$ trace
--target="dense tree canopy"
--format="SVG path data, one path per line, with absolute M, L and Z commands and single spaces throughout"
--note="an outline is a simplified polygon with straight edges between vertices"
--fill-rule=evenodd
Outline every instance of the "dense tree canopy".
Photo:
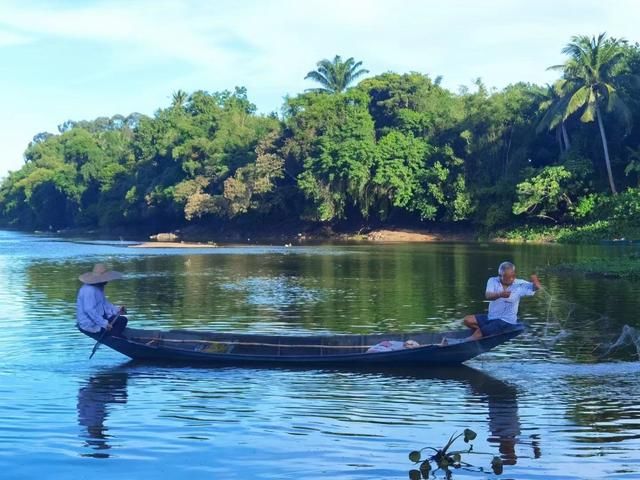
M 244 88 L 215 93 L 174 91 L 169 107 L 159 109 L 152 117 L 136 114 L 62 123 L 57 134 L 39 132 L 26 149 L 24 167 L 8 175 L 0 185 L 0 221 L 12 227 L 46 229 L 127 226 L 164 230 L 196 223 L 213 227 L 235 222 L 264 226 L 281 221 L 321 224 L 348 223 L 354 226 L 391 224 L 416 225 L 463 223 L 478 229 L 493 230 L 527 222 L 576 225 L 602 220 L 606 211 L 622 226 L 621 216 L 639 204 L 640 160 L 640 46 L 601 35 L 597 37 L 573 37 L 564 50 L 568 61 L 557 67 L 562 77 L 550 87 L 518 82 L 501 90 L 488 90 L 479 79 L 472 86 L 453 93 L 425 74 L 388 72 L 365 79 L 347 89 L 365 70 L 352 58 L 321 61 L 308 76 L 323 87 L 285 99 L 282 116 L 257 114 Z M 623 191 L 616 201 L 608 194 Z

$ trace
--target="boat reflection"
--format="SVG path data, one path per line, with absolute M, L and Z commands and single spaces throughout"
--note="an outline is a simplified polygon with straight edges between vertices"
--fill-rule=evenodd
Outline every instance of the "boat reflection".
M 389 378 L 408 378 L 414 380 L 432 380 L 461 383 L 467 388 L 472 398 L 479 399 L 486 407 L 488 433 L 487 442 L 492 445 L 496 445 L 505 465 L 514 465 L 517 461 L 516 445 L 529 444 L 533 449 L 533 457 L 537 459 L 540 455 L 539 438 L 521 439 L 521 425 L 518 409 L 518 390 L 515 386 L 491 376 L 486 373 L 467 366 L 456 366 L 425 369 L 317 369 L 318 374 L 331 374 L 331 372 L 347 372 Z M 127 384 L 130 376 L 139 374 L 142 368 L 145 372 L 150 367 L 129 362 L 114 369 L 102 371 L 92 376 L 78 391 L 78 423 L 86 429 L 85 442 L 93 451 L 84 455 L 99 458 L 107 458 L 112 447 L 109 442 L 111 438 L 107 422 L 110 413 L 115 405 L 127 403 Z M 268 368 L 288 372 L 296 372 L 302 369 L 282 368 Z M 477 408 L 478 401 L 466 401 L 470 408 Z M 211 370 L 217 367 L 187 367 L 198 370 Z M 221 367 L 225 370 L 243 369 L 241 367 Z M 303 369 L 307 374 L 312 372 L 308 369 Z M 252 367 L 248 370 L 261 370 Z M 479 417 L 483 413 L 478 411 Z
M 521 424 L 518 409 L 518 387 L 498 379 L 484 372 L 465 365 L 460 366 L 442 367 L 427 369 L 406 369 L 377 370 L 377 373 L 415 379 L 451 381 L 462 383 L 468 388 L 472 396 L 480 399 L 486 406 L 489 434 L 487 438 L 488 443 L 497 446 L 504 465 L 515 465 L 517 461 L 516 444 L 526 444 L 531 445 L 533 458 L 539 458 L 541 454 L 538 435 L 526 440 L 521 438 Z
M 99 458 L 109 458 L 107 451 L 112 448 L 109 442 L 110 437 L 106 423 L 112 405 L 127 403 L 127 384 L 129 373 L 125 370 L 119 368 L 101 372 L 94 375 L 79 389 L 77 407 L 79 425 L 86 428 L 85 445 L 95 451 L 82 455 L 85 456 Z

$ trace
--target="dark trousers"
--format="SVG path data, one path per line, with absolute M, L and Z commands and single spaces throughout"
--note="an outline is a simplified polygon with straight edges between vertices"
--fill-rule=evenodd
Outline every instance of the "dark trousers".
M 122 336 L 123 330 L 126 328 L 128 321 L 127 317 L 119 315 L 114 322 L 112 316 L 109 320 L 109 322 L 113 322 L 111 330 L 107 332 L 108 335 L 117 336 Z

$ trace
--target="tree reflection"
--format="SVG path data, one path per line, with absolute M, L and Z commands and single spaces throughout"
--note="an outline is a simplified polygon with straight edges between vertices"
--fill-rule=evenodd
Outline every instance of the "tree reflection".
M 122 255 L 113 256 L 115 248 L 100 245 L 90 246 L 93 253 L 91 260 L 80 260 L 76 254 L 77 244 L 56 242 L 55 247 L 68 252 L 70 258 L 37 258 L 26 266 L 24 283 L 14 287 L 25 292 L 21 299 L 24 311 L 58 315 L 61 310 L 70 318 L 80 282 L 76 281 L 78 274 L 91 268 L 97 254 L 114 269 L 125 273 L 125 280 L 108 285 L 110 300 L 131 306 L 133 324 L 142 327 L 228 330 L 265 333 L 277 328 L 284 331 L 317 330 L 344 333 L 427 330 L 438 331 L 460 324 L 463 314 L 486 311 L 483 293 L 487 278 L 494 275 L 496 265 L 506 258 L 514 259 L 522 272 L 533 271 L 537 266 L 571 258 L 578 260 L 598 250 L 505 245 L 485 247 L 475 244 L 375 245 L 320 247 L 278 250 L 274 247 L 220 248 L 206 254 L 187 253 L 151 255 L 120 248 Z M 532 327 L 532 340 L 517 340 L 540 357 L 547 358 L 551 345 L 555 354 L 572 359 L 592 360 L 596 341 L 613 333 L 617 336 L 625 324 L 636 328 L 639 297 L 630 282 L 544 274 L 547 295 L 538 294 L 521 312 L 524 321 Z M 540 337 L 547 348 L 539 350 Z
M 128 372 L 120 369 L 105 371 L 91 376 L 85 385 L 79 389 L 77 408 L 79 425 L 86 427 L 86 435 L 81 436 L 85 439 L 85 445 L 96 451 L 82 455 L 85 456 L 99 458 L 108 458 L 109 454 L 106 451 L 112 448 L 109 442 L 110 437 L 106 423 L 111 404 L 125 404 L 127 400 L 127 390 Z
M 622 364 L 601 370 L 605 373 L 598 376 L 571 376 L 566 378 L 566 386 L 571 389 L 572 399 L 567 408 L 567 417 L 574 423 L 582 427 L 572 434 L 575 442 L 585 444 L 605 444 L 618 443 L 640 438 L 640 412 L 637 399 L 640 392 L 637 372 L 637 367 L 634 363 Z

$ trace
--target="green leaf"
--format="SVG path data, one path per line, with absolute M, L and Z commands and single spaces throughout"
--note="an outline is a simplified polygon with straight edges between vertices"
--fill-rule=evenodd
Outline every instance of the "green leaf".
M 448 467 L 450 463 L 448 457 L 443 455 L 438 460 L 438 465 L 440 469 L 446 470 Z
M 464 432 L 464 439 L 465 443 L 467 443 L 476 439 L 477 435 L 477 433 L 472 430 L 468 429 L 465 429 Z
M 461 455 L 460 453 L 456 453 L 452 455 L 453 461 L 456 463 L 460 463 L 461 461 Z
M 497 456 L 494 456 L 491 462 L 491 466 L 493 471 L 496 475 L 499 475 L 503 473 L 503 462 L 501 458 Z
M 426 460 L 421 463 L 420 468 L 419 466 L 420 471 L 425 479 L 429 477 L 428 476 L 431 470 L 431 466 L 429 461 L 427 460 Z
M 417 470 L 413 469 L 409 471 L 409 476 L 410 480 L 420 480 L 421 478 L 421 474 L 419 470 Z
M 594 96 L 592 92 L 586 107 L 583 113 L 580 118 L 581 122 L 588 123 L 594 121 L 596 117 L 596 107 L 597 101 Z
M 421 455 L 420 451 L 411 451 L 409 455 L 409 460 L 415 463 L 419 462 L 421 459 Z
M 586 104 L 590 95 L 591 91 L 588 87 L 584 86 L 575 91 L 569 100 L 564 116 L 565 121 L 568 117 Z

